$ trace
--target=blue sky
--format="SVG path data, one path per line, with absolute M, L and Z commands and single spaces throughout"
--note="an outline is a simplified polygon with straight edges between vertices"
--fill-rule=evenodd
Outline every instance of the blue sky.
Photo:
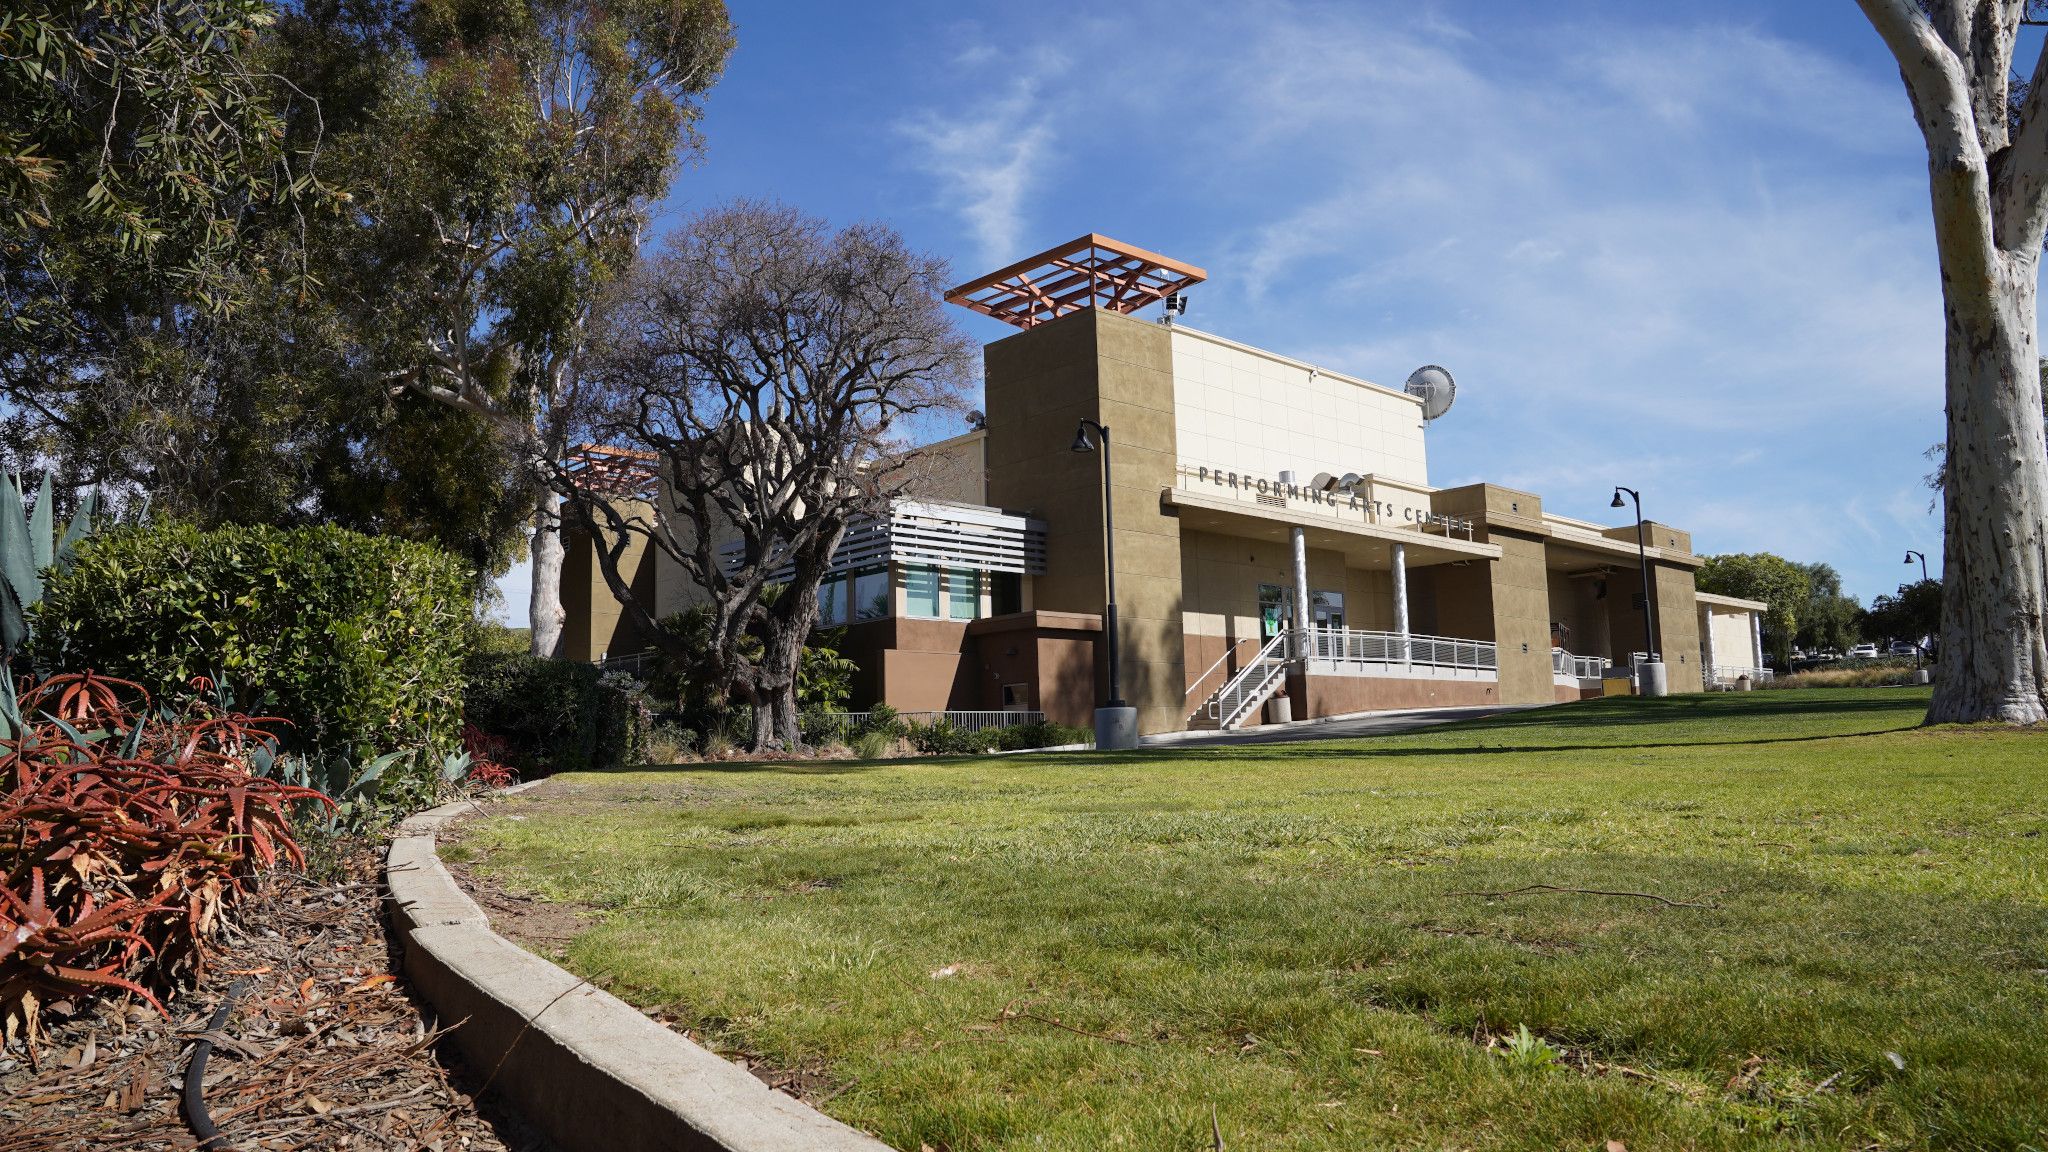
M 1425 361 L 1447 365 L 1460 381 L 1458 406 L 1430 430 L 1430 480 L 1442 486 L 1482 480 L 1538 491 L 1555 513 L 1613 522 L 1607 501 L 1615 483 L 1642 489 L 1646 514 L 1691 529 L 1701 551 L 1767 551 L 1834 564 L 1864 601 L 1901 583 L 1906 548 L 1941 554 L 1921 453 L 1942 436 L 1941 318 L 1922 150 L 1893 64 L 1851 0 L 1780 3 L 1122 3 L 1111 7 L 732 0 L 740 45 L 706 107 L 704 160 L 680 174 L 663 218 L 735 196 L 776 197 L 840 223 L 879 218 L 951 261 L 960 279 L 1092 230 L 1205 266 L 1212 279 L 1192 292 L 1188 324 L 1392 386 Z M 524 571 L 505 580 L 508 615 L 524 620 Z M 963 311 L 962 324 L 984 341 L 1011 329 Z

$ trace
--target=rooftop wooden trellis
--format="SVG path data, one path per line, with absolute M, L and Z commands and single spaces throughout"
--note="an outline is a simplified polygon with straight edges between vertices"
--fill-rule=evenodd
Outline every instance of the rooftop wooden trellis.
M 654 462 L 657 458 L 655 453 L 593 444 L 580 444 L 564 460 L 564 468 L 578 489 L 601 495 L 650 501 L 658 489 L 658 477 Z
M 1091 306 L 1127 314 L 1207 279 L 1206 270 L 1092 233 L 953 288 L 944 295 L 946 300 L 1025 329 Z

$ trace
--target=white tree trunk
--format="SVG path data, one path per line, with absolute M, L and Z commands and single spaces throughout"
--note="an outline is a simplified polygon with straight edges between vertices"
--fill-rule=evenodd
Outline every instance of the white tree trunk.
M 2015 0 L 1857 0 L 1898 62 L 1927 148 L 1934 229 L 1941 268 L 1946 326 L 1947 460 L 1944 473 L 1944 568 L 1939 681 L 1927 717 L 1929 722 L 1997 721 L 2029 725 L 2048 719 L 2048 543 L 2048 450 L 2044 450 L 2036 334 L 2039 258 L 2048 225 L 2048 50 L 2038 54 L 2017 118 L 2008 122 L 2008 74 L 2026 6 Z
M 543 488 L 536 500 L 530 544 L 531 582 L 529 603 L 530 651 L 533 655 L 552 658 L 558 655 L 566 615 L 561 598 L 561 580 L 565 551 L 561 526 L 559 495 Z
M 2028 725 L 2048 719 L 2048 490 L 2048 447 L 2044 447 L 2041 387 L 2036 342 L 2038 249 L 1995 257 L 1990 300 L 1958 303 L 1952 290 L 1947 307 L 1948 440 L 1944 496 L 1944 590 L 1939 681 L 1927 719 L 1931 722 L 1997 721 Z

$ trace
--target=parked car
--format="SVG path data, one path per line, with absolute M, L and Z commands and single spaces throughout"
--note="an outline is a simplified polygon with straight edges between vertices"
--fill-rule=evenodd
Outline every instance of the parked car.
M 1851 647 L 1846 657 L 1850 659 L 1876 659 L 1880 654 L 1878 646 L 1874 643 L 1861 643 Z
M 1915 656 L 1918 652 L 1917 645 L 1904 641 L 1896 641 L 1891 644 L 1889 651 L 1892 656 Z

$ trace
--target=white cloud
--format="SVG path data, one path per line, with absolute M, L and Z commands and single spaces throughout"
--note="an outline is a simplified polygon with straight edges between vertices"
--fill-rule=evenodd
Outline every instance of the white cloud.
M 919 149 L 918 166 L 939 181 L 942 206 L 961 217 L 977 243 L 979 261 L 986 266 L 1006 265 L 1027 250 L 1024 246 L 1027 198 L 1043 185 L 1055 136 L 1047 90 L 1064 68 L 1064 59 L 1053 53 L 1037 53 L 1020 68 L 991 46 L 982 43 L 963 50 L 955 61 L 957 69 L 971 76 L 1008 75 L 996 93 L 976 95 L 958 108 L 930 111 L 899 123 L 898 128 Z
M 1602 516 L 1612 483 L 1654 488 L 1657 509 L 1712 551 L 1774 549 L 1836 563 L 1865 594 L 1890 588 L 1893 543 L 1929 546 L 1939 529 L 1908 494 L 1923 468 L 1916 452 L 1939 436 L 1942 329 L 1920 146 L 1896 79 L 1749 25 L 1607 21 L 1511 23 L 1488 8 L 1300 3 L 1257 6 L 1140 6 L 1082 36 L 1061 33 L 1057 70 L 1035 67 L 1030 37 L 1008 39 L 999 58 L 979 60 L 960 111 L 918 118 L 907 129 L 989 266 L 1016 258 L 1040 204 L 1090 216 L 1081 225 L 1207 265 L 1213 278 L 1192 295 L 1191 323 L 1371 379 L 1396 382 L 1423 361 L 1448 364 L 1461 380 L 1459 407 L 1431 432 L 1432 475 L 1440 484 L 1481 478 L 1536 488 L 1563 513 Z

